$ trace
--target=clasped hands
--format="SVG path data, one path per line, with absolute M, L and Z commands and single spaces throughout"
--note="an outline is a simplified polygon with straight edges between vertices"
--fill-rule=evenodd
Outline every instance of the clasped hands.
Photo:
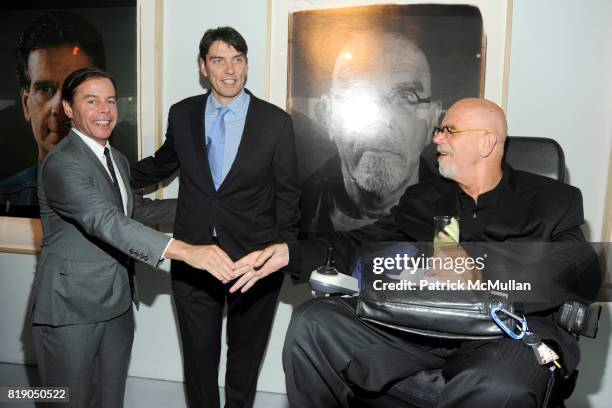
M 235 262 L 220 248 L 216 245 L 191 245 L 175 239 L 166 252 L 167 258 L 180 260 L 195 268 L 205 270 L 224 284 L 238 278 L 230 289 L 230 294 L 240 290 L 244 293 L 248 290 L 260 279 L 282 268 L 288 264 L 289 256 L 288 246 L 284 244 L 274 244 L 262 250 L 252 252 Z
M 196 246 L 192 248 L 190 257 L 184 261 L 194 267 L 206 270 L 218 279 L 224 284 L 237 279 L 229 290 L 232 294 L 239 290 L 243 293 L 249 290 L 259 280 L 271 274 L 288 265 L 289 261 L 289 250 L 286 243 L 271 245 L 262 250 L 254 251 L 234 263 L 225 252 L 215 245 Z M 436 268 L 428 270 L 425 275 L 426 279 L 442 281 L 475 281 L 481 279 L 481 273 L 477 268 L 467 267 L 463 273 L 459 273 L 452 269 Z M 440 249 L 434 256 L 441 258 L 464 258 L 469 256 L 461 246 L 448 246 Z

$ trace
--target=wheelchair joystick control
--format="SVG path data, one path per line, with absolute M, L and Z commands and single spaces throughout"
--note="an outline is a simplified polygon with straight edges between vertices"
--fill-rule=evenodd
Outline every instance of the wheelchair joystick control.
M 333 258 L 333 247 L 328 247 L 326 252 L 324 264 L 317 268 L 317 272 L 324 275 L 336 275 L 339 273 L 334 266 L 335 262 Z
M 318 296 L 343 295 L 353 295 L 359 292 L 357 279 L 351 276 L 340 273 L 335 267 L 335 263 L 333 257 L 333 248 L 329 247 L 326 252 L 324 263 L 311 273 L 309 283 L 313 292 L 313 295 Z

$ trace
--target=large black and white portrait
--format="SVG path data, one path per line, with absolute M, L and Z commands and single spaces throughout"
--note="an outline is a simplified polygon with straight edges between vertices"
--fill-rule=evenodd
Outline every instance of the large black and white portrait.
M 484 58 L 483 20 L 479 8 L 465 5 L 412 5 L 377 5 L 345 8 L 310 10 L 292 13 L 289 26 L 288 109 L 294 120 L 303 189 L 302 212 L 302 231 L 307 234 L 351 229 L 365 225 L 389 213 L 406 188 L 419 181 L 419 157 L 423 149 L 431 140 L 431 132 L 445 109 L 460 98 L 483 96 Z
M 46 155 L 68 132 L 70 124 L 61 107 L 61 87 L 66 76 L 76 69 L 92 65 L 106 69 L 117 81 L 117 100 L 120 117 L 111 142 L 132 160 L 136 160 L 138 151 L 137 129 L 136 34 L 136 0 L 103 0 L 88 4 L 82 3 L 76 9 L 74 1 L 60 0 L 52 2 L 24 0 L 3 2 L 0 6 L 0 118 L 4 126 L 0 136 L 0 215 L 38 217 L 37 192 L 37 167 Z

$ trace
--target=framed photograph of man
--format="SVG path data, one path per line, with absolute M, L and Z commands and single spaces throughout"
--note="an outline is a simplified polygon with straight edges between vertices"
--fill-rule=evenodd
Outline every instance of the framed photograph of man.
M 606 200 L 604 208 L 602 232 L 602 246 L 604 255 L 600 258 L 600 262 L 604 265 L 603 278 L 603 286 L 607 291 L 607 297 L 606 301 L 612 301 L 612 151 L 611 149 L 607 181 L 607 187 Z
M 116 79 L 117 101 L 120 117 L 111 142 L 132 160 L 137 160 L 138 143 L 137 139 L 136 24 L 136 0 L 107 0 L 90 3 L 67 1 L 42 2 L 41 1 L 4 1 L 0 6 L 0 71 L 0 116 L 6 125 L 0 137 L 0 215 L 38 217 L 36 186 L 36 176 L 38 165 L 46 155 L 68 132 L 70 123 L 61 106 L 61 88 L 64 78 L 74 70 L 87 66 L 94 65 L 106 70 Z
M 419 180 L 419 158 L 422 150 L 430 142 L 432 129 L 445 110 L 459 98 L 484 96 L 502 103 L 504 96 L 506 29 L 500 31 L 498 26 L 507 27 L 508 2 L 499 2 L 496 9 L 491 8 L 491 2 L 470 5 L 448 2 L 441 4 L 420 4 L 411 0 L 390 5 L 375 1 L 297 1 L 272 2 L 270 99 L 291 113 L 294 120 L 303 191 L 302 208 L 302 230 L 306 235 L 357 228 L 387 214 L 406 188 Z M 273 79 L 285 74 L 286 84 Z M 491 70 L 499 71 L 498 75 L 488 74 Z M 500 84 L 495 88 L 488 81 Z
M 110 142 L 132 161 L 138 160 L 141 147 L 142 122 L 147 121 L 146 131 L 151 132 L 156 130 L 155 113 L 157 98 L 155 45 L 158 1 L 128 0 L 100 0 L 90 4 L 69 0 L 47 2 L 31 0 L 1 2 L 0 10 L 0 118 L 5 125 L 0 136 L 0 251 L 35 253 L 40 242 L 40 227 L 37 197 L 37 168 L 48 152 L 64 138 L 71 126 L 61 106 L 61 87 L 66 76 L 75 70 L 87 66 L 97 66 L 109 72 L 116 81 L 117 103 L 119 119 Z M 144 60 L 148 67 L 146 74 L 138 71 Z M 148 30 L 148 34 L 143 41 L 143 30 Z

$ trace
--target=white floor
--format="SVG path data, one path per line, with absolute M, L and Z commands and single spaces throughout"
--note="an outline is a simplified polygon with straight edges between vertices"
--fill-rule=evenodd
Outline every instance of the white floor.
M 128 377 L 125 398 L 125 408 L 182 408 L 186 407 L 183 383 L 157 380 L 135 377 Z M 32 384 L 36 386 L 38 375 L 35 367 L 15 364 L 0 363 L 0 386 L 27 386 L 31 384 L 29 378 L 33 378 Z M 258 392 L 255 401 L 254 408 L 288 408 L 288 403 L 285 395 L 272 393 Z M 0 403 L 0 407 L 15 408 L 34 408 L 35 404 L 31 402 Z M 224 405 L 224 398 L 223 389 L 220 389 L 221 399 L 221 404 Z

